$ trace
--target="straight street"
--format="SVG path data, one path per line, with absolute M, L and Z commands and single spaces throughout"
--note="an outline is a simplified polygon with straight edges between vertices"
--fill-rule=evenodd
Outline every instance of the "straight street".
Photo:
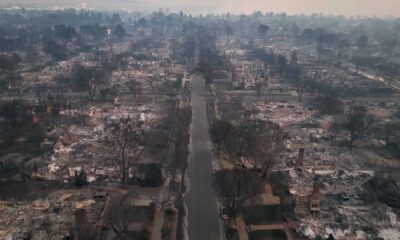
M 200 76 L 194 76 L 192 83 L 192 115 L 191 144 L 191 154 L 187 173 L 188 183 L 188 191 L 185 197 L 185 202 L 187 209 L 187 215 L 188 227 L 187 231 L 189 240 L 219 240 L 221 235 L 220 231 L 219 216 L 216 195 L 212 186 L 212 160 L 211 143 L 209 133 L 209 128 L 207 118 L 205 95 L 206 91 L 204 78 Z

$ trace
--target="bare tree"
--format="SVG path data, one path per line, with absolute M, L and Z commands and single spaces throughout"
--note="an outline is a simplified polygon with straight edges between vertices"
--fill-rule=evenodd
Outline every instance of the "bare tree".
M 191 94 L 191 90 L 190 83 L 187 81 L 186 81 L 183 87 L 182 92 L 182 96 L 184 100 L 190 100 Z
M 129 224 L 131 223 L 129 214 L 131 206 L 130 207 L 129 201 L 138 197 L 136 192 L 131 192 L 128 194 L 123 194 L 112 199 L 108 210 L 109 212 L 109 224 L 113 231 L 120 240 L 126 240 L 130 239 L 129 228 Z
M 155 94 L 157 89 L 157 83 L 156 79 L 155 79 L 151 77 L 151 78 L 148 79 L 151 90 L 152 88 L 152 93 Z
M 255 88 L 257 96 L 261 96 L 262 91 L 263 93 L 264 85 L 265 87 L 264 81 L 256 81 L 255 86 Z
M 226 140 L 230 133 L 233 129 L 233 125 L 228 121 L 221 120 L 217 120 L 211 125 L 210 130 L 210 134 L 212 139 L 214 143 L 217 147 L 217 152 L 219 152 L 222 147 L 225 143 Z
M 263 50 L 265 47 L 266 39 L 266 35 L 270 28 L 269 26 L 264 24 L 260 24 L 258 27 L 258 29 L 257 29 L 259 34 L 261 37 L 263 41 Z
M 284 148 L 283 145 L 282 130 L 279 125 L 275 124 L 269 121 L 262 123 L 259 129 L 254 129 L 256 131 L 252 137 L 252 143 L 251 154 L 255 168 L 261 170 L 263 178 L 267 177 L 276 159 L 282 152 Z
M 135 98 L 137 97 L 137 95 L 141 93 L 142 89 L 142 83 L 136 79 L 135 78 L 131 78 L 127 83 L 126 81 L 126 85 L 131 92 L 133 93 Z
M 119 169 L 122 183 L 126 184 L 128 176 L 128 171 L 134 164 L 138 162 L 144 148 L 140 145 L 143 134 L 142 123 L 138 114 L 134 117 L 122 118 L 119 121 L 114 127 L 111 132 L 111 135 L 108 142 L 113 158 Z
M 385 136 L 385 142 L 386 146 L 398 148 L 400 148 L 400 137 L 398 133 L 400 132 L 400 121 L 398 120 L 393 120 L 391 121 L 386 123 L 385 126 L 384 130 Z
M 118 91 L 115 85 L 110 87 L 106 87 L 101 89 L 100 91 L 100 95 L 103 101 L 112 100 L 118 95 Z
M 247 169 L 250 166 L 257 170 L 261 171 L 262 177 L 268 177 L 268 174 L 275 160 L 283 150 L 283 144 L 282 131 L 280 126 L 269 121 L 265 121 L 254 119 L 244 119 L 241 124 L 233 129 L 225 142 L 225 149 L 230 156 L 234 164 L 239 167 Z
M 302 101 L 302 97 L 304 93 L 307 89 L 307 88 L 304 84 L 303 82 L 299 82 L 295 85 L 297 96 L 298 94 L 298 101 L 300 102 Z
M 70 130 L 70 126 L 66 124 L 61 124 L 63 125 L 59 125 L 59 126 L 62 131 L 63 135 L 67 137 L 67 139 L 65 140 L 70 141 L 72 139 L 72 135 Z
M 8 55 L 1 54 L 0 57 L 0 73 L 9 72 L 14 72 L 18 67 L 22 60 L 18 54 L 16 53 L 12 53 L 14 54 Z
M 91 78 L 88 82 L 88 84 L 86 90 L 88 94 L 90 100 L 93 100 L 94 96 L 95 95 L 96 95 L 98 85 L 96 84 L 96 80 L 95 78 Z
M 262 63 L 257 63 L 255 67 L 254 76 L 255 74 L 255 88 L 257 96 L 260 96 L 265 90 L 268 86 L 268 80 L 269 80 L 267 72 L 263 69 L 265 69 L 265 65 Z
M 214 173 L 213 178 L 213 185 L 216 192 L 219 200 L 227 210 L 227 214 L 231 217 L 235 217 L 237 215 L 237 211 L 242 207 L 245 202 L 255 197 L 259 193 L 262 188 L 262 182 L 257 175 L 251 172 L 244 169 L 236 169 L 230 170 L 224 169 Z
M 100 86 L 104 84 L 105 82 L 106 72 L 103 70 L 97 67 L 86 67 L 82 65 L 76 65 L 72 67 L 72 79 L 74 87 L 78 90 L 82 90 L 86 91 L 90 100 L 94 100 L 93 99 L 97 92 Z
M 4 79 L 1 80 L 0 85 L 5 85 L 8 87 L 12 88 L 12 89 L 17 91 L 18 97 L 21 98 L 21 96 L 23 88 L 23 79 L 21 75 L 18 73 L 12 72 L 5 74 L 5 75 Z
M 178 39 L 174 38 L 171 38 L 169 42 L 169 48 L 172 54 L 172 58 L 175 62 L 177 54 L 179 47 L 179 43 Z
M 361 138 L 362 136 L 369 127 L 372 121 L 371 117 L 368 115 L 368 111 L 364 106 L 351 103 L 347 116 L 347 121 L 346 126 L 350 134 L 349 141 L 348 140 L 349 148 L 352 149 L 354 141 L 357 139 Z
M 291 83 L 292 83 L 296 90 L 297 95 L 298 93 L 298 99 L 300 103 L 302 101 L 302 97 L 305 91 L 309 88 L 309 84 L 310 82 L 309 77 L 305 75 L 299 66 L 295 63 L 291 64 L 288 66 L 287 71 L 287 77 Z M 295 60 L 290 60 L 293 61 L 297 61 Z
M 232 27 L 228 25 L 227 25 L 224 30 L 227 37 L 227 44 L 229 45 L 231 41 L 231 39 L 230 41 L 231 37 L 234 33 L 234 31 Z

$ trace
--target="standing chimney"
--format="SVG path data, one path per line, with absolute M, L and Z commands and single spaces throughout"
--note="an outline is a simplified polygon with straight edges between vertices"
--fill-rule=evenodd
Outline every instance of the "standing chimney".
M 76 209 L 75 212 L 75 225 L 76 229 L 77 237 L 78 240 L 90 240 L 91 238 L 91 228 L 89 223 L 88 214 L 86 210 L 87 209 Z
M 313 212 L 318 212 L 320 209 L 320 200 L 319 196 L 320 190 L 320 185 L 319 181 L 314 180 L 313 185 L 313 190 L 311 198 L 310 209 Z
M 312 192 L 313 197 L 316 196 L 314 197 L 319 197 L 320 187 L 320 185 L 318 181 L 314 181 L 313 184 L 313 194 Z
M 302 167 L 304 162 L 304 148 L 300 148 L 299 150 L 299 154 L 296 162 L 296 167 Z

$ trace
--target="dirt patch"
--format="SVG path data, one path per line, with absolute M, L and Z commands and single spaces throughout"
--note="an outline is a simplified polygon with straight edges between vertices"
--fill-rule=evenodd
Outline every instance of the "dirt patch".
M 25 201 L 32 201 L 39 198 L 46 198 L 50 194 L 55 191 L 63 189 L 67 189 L 71 186 L 55 182 L 51 182 L 29 181 L 0 181 L 0 200 L 4 201 L 8 200 Z

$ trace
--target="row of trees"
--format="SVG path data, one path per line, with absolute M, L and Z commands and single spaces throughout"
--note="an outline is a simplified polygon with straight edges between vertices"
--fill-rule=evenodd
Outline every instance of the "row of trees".
M 214 187 L 217 193 L 219 199 L 227 210 L 227 214 L 234 217 L 245 203 L 252 200 L 262 189 L 262 181 L 269 181 L 269 175 L 272 166 L 284 149 L 283 142 L 283 134 L 282 129 L 278 125 L 271 122 L 254 119 L 255 112 L 249 111 L 243 111 L 238 122 L 234 124 L 225 120 L 216 120 L 210 128 L 210 134 L 217 151 L 223 151 L 234 165 L 234 169 L 226 169 L 218 171 L 214 174 Z M 343 125 L 349 132 L 349 138 L 348 142 L 350 150 L 352 148 L 354 141 L 364 136 L 365 132 L 369 127 L 371 123 L 367 110 L 363 105 L 351 104 L 348 108 Z M 337 108 L 341 104 L 339 100 L 333 96 L 327 94 L 323 99 L 333 108 Z M 290 74 L 290 70 L 286 70 L 279 74 Z M 291 67 L 289 63 L 287 66 Z
M 316 69 L 313 71 L 305 71 L 297 62 L 297 52 L 293 50 L 289 61 L 285 55 L 277 54 L 258 49 L 254 49 L 248 54 L 251 59 L 255 58 L 261 60 L 267 66 L 271 76 L 278 75 L 284 80 L 293 85 L 298 95 L 299 101 L 302 101 L 303 94 L 307 91 L 316 92 L 319 97 L 324 97 L 327 99 L 331 99 L 335 102 L 339 90 L 332 86 L 327 80 L 326 73 L 321 70 Z M 332 104 L 332 108 L 328 110 L 336 113 L 336 108 Z
M 252 200 L 258 194 L 262 192 L 263 186 L 263 182 L 268 181 L 272 166 L 284 149 L 283 146 L 283 134 L 282 130 L 278 125 L 268 121 L 253 119 L 254 112 L 244 111 L 238 123 L 234 124 L 228 121 L 222 120 L 216 120 L 212 125 L 210 129 L 210 134 L 217 151 L 223 151 L 234 165 L 234 169 L 226 169 L 218 171 L 214 174 L 214 187 L 217 193 L 219 199 L 227 210 L 227 214 L 234 217 L 241 208 L 245 202 Z
M 118 174 L 121 180 L 122 184 L 132 183 L 133 181 L 143 185 L 157 187 L 163 182 L 163 174 L 160 165 L 155 163 L 145 164 L 139 162 L 144 150 L 144 145 L 146 144 L 145 137 L 144 123 L 140 118 L 140 114 L 136 114 L 126 118 L 122 118 L 116 123 L 111 125 L 106 142 L 107 147 L 110 151 L 112 160 L 118 168 Z M 173 151 L 171 156 L 163 156 L 164 164 L 166 171 L 163 173 L 174 177 L 177 169 L 184 169 L 186 165 L 186 161 L 188 156 L 188 144 L 190 139 L 189 130 L 191 119 L 191 110 L 188 108 L 175 108 L 175 111 L 168 113 L 170 114 L 166 120 L 165 126 L 157 130 L 163 132 L 167 147 L 172 147 Z M 168 159 L 170 157 L 173 159 Z
M 400 77 L 400 64 L 393 62 L 389 62 L 385 60 L 385 59 L 381 57 L 365 56 L 360 55 L 358 56 L 354 56 L 351 60 L 352 63 L 356 66 L 357 70 L 361 67 L 364 68 L 370 69 L 374 71 L 376 76 L 382 76 L 386 81 L 391 82 L 397 79 L 399 75 Z
M 205 79 L 207 84 L 212 83 L 215 75 L 215 71 L 223 67 L 223 60 L 220 55 L 216 45 L 216 41 L 217 39 L 216 35 L 212 33 L 207 29 L 203 26 L 197 26 L 197 39 L 198 58 L 197 71 L 202 74 Z
M 258 175 L 253 172 L 243 169 L 235 168 L 230 170 L 226 169 L 220 170 L 215 173 L 213 177 L 213 185 L 218 197 L 219 201 L 222 203 L 226 210 L 226 214 L 231 217 L 237 216 L 238 211 L 240 211 L 244 204 L 254 198 L 258 194 L 262 192 L 262 180 Z
M 327 79 L 325 72 L 316 70 L 310 74 L 310 73 L 305 72 L 297 62 L 297 56 L 296 52 L 293 52 L 289 62 L 285 56 L 262 50 L 256 51 L 255 49 L 250 56 L 260 59 L 269 66 L 271 74 L 275 73 L 294 86 L 301 102 L 302 96 L 306 91 L 315 92 L 317 93 L 318 105 L 322 114 L 332 114 L 345 113 L 344 118 L 336 125 L 340 125 L 349 131 L 349 136 L 348 145 L 351 150 L 353 146 L 354 141 L 362 137 L 370 125 L 372 120 L 365 106 L 356 104 L 355 102 L 351 102 L 345 109 L 345 104 L 339 100 L 339 94 L 340 90 L 332 86 Z
M 79 93 L 86 93 L 89 100 L 93 100 L 99 97 L 105 101 L 113 100 L 119 94 L 119 89 L 114 85 L 109 82 L 109 78 L 112 72 L 118 67 L 115 62 L 110 61 L 107 59 L 99 59 L 99 63 L 95 65 L 86 65 L 75 63 L 70 67 L 70 71 L 62 74 L 58 74 L 54 79 L 56 81 L 57 87 L 63 89 L 67 88 L 78 92 Z M 135 95 L 140 93 L 141 89 L 141 82 L 140 82 L 130 77 L 126 85 Z
M 48 37 L 42 39 L 43 50 L 48 54 L 55 60 L 64 60 L 68 58 L 69 51 L 68 44 L 74 41 L 75 46 L 79 48 L 82 51 L 86 51 L 90 48 L 87 42 L 94 42 L 98 43 L 104 40 L 108 37 L 108 32 L 109 26 L 101 26 L 97 24 L 92 25 L 83 25 L 78 29 L 72 26 L 60 25 L 55 25 L 47 36 Z M 110 36 L 114 39 L 121 40 L 128 34 L 124 27 L 120 24 L 119 24 L 112 29 Z
M 237 126 L 236 126 L 229 122 L 218 120 L 210 128 L 211 137 L 216 146 L 218 152 L 222 150 L 227 154 L 236 167 L 247 169 L 248 168 L 252 168 L 260 172 L 262 177 L 267 178 L 272 165 L 276 159 L 283 150 L 283 146 L 282 129 L 276 124 L 269 121 L 257 120 L 244 117 L 247 119 L 242 119 Z
M 81 33 L 85 35 L 84 27 L 99 26 L 105 26 L 101 34 L 97 35 L 95 39 L 101 39 L 107 36 L 106 28 L 110 28 L 112 30 L 117 29 L 116 26 L 121 25 L 122 21 L 119 14 L 110 15 L 103 13 L 85 11 L 81 12 L 68 10 L 55 12 L 53 11 L 26 11 L 16 11 L 10 12 L 4 11 L 2 12 L 0 22 L 2 27 L 0 30 L 0 49 L 5 51 L 9 50 L 28 49 L 33 45 L 39 44 L 49 37 L 53 37 L 59 39 L 69 39 L 70 41 Z M 78 34 L 78 27 L 82 30 Z

